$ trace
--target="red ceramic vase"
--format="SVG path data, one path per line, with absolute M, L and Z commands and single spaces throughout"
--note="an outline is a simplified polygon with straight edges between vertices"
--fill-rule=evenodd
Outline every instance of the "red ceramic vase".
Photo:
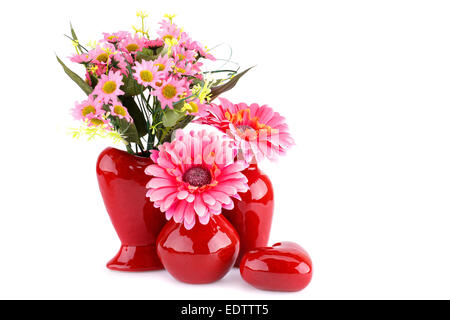
M 151 178 L 144 173 L 145 168 L 154 162 L 149 158 L 139 157 L 114 148 L 107 148 L 99 155 L 96 168 L 98 181 L 103 200 L 113 225 L 121 241 L 122 245 L 118 253 L 107 265 L 109 269 L 121 271 L 140 271 L 157 270 L 163 268 L 156 252 L 156 237 L 166 222 L 164 216 L 146 197 L 146 184 Z
M 270 234 L 274 207 L 274 197 L 272 184 L 269 178 L 258 168 L 257 164 L 251 164 L 243 173 L 248 179 L 249 190 L 244 194 L 240 194 L 242 201 L 234 200 L 234 210 L 223 210 L 224 215 L 236 229 L 240 238 L 240 250 L 238 258 L 234 267 L 239 267 L 243 255 L 254 248 L 267 246 Z
M 210 221 L 207 225 L 203 225 L 197 222 L 194 227 L 190 230 L 185 229 L 183 224 L 176 223 L 172 220 L 167 223 L 159 235 L 157 242 L 157 252 L 165 268 L 173 277 L 182 282 L 194 284 L 202 284 L 214 282 L 224 277 L 234 264 L 238 255 L 239 247 L 239 238 L 237 233 L 233 227 L 222 215 L 211 217 Z

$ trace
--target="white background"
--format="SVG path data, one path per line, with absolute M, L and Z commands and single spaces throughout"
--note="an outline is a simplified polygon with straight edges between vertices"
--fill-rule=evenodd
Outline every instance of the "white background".
M 2 1 L 0 7 L 1 53 L 1 111 L 0 298 L 46 298 L 249 299 L 450 298 L 450 140 L 450 3 L 446 1 L 165 1 Z M 245 67 L 258 64 L 226 97 L 235 102 L 267 103 L 286 117 L 298 145 L 276 163 L 265 162 L 261 166 L 272 179 L 277 197 L 271 242 L 295 241 L 309 251 L 314 263 L 313 281 L 304 291 L 287 294 L 259 291 L 244 283 L 236 269 L 216 284 L 198 286 L 179 283 L 164 271 L 133 274 L 113 272 L 106 269 L 105 264 L 117 251 L 120 244 L 103 205 L 95 175 L 96 158 L 109 141 L 85 142 L 67 136 L 68 128 L 74 125 L 69 112 L 75 101 L 84 99 L 84 95 L 62 71 L 55 58 L 55 52 L 77 71 L 82 70 L 66 59 L 74 50 L 63 34 L 69 32 L 69 20 L 73 23 L 81 40 L 97 40 L 104 31 L 129 30 L 137 23 L 136 10 L 149 10 L 153 28 L 164 13 L 177 13 L 176 21 L 194 38 L 209 46 L 225 42 L 233 47 L 235 60 Z

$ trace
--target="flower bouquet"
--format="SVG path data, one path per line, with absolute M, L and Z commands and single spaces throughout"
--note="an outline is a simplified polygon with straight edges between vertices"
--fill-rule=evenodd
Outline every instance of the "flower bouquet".
M 97 136 L 108 137 L 124 143 L 127 152 L 114 148 L 107 148 L 100 155 L 97 162 L 97 176 L 105 205 L 122 244 L 118 253 L 107 265 L 110 269 L 124 271 L 141 271 L 165 268 L 177 279 L 190 283 L 208 283 L 222 278 L 235 263 L 244 272 L 247 266 L 246 253 L 267 246 L 274 207 L 272 185 L 268 177 L 260 171 L 257 164 L 266 157 L 272 161 L 294 144 L 283 117 L 266 105 L 240 103 L 236 105 L 221 97 L 219 105 L 212 102 L 221 94 L 231 89 L 248 70 L 206 68 L 206 64 L 216 60 L 212 52 L 193 39 L 173 22 L 173 15 L 166 15 L 155 35 L 151 36 L 146 24 L 147 13 L 139 12 L 140 26 L 134 28 L 134 33 L 122 31 L 103 34 L 103 38 L 87 47 L 80 42 L 72 26 L 70 38 L 77 52 L 69 59 L 86 67 L 84 79 L 72 71 L 57 57 L 65 72 L 87 94 L 87 99 L 75 105 L 73 116 L 82 122 L 81 127 L 73 132 L 75 138 L 85 133 L 90 139 Z M 203 131 L 184 133 L 183 129 L 191 122 L 217 128 L 216 133 Z M 286 273 L 299 274 L 288 267 Z M 303 262 L 309 257 L 296 255 Z M 311 277 L 311 269 L 302 276 Z

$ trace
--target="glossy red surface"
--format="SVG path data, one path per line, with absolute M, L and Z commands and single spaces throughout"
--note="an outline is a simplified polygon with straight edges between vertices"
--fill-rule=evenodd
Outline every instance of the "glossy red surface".
M 166 222 L 164 216 L 159 209 L 154 208 L 152 203 L 146 197 L 146 183 L 152 178 L 144 173 L 145 168 L 152 163 L 152 159 L 135 156 L 123 151 L 113 148 L 107 148 L 99 155 L 96 168 L 99 187 L 108 213 L 122 244 L 120 251 L 107 265 L 108 269 L 123 271 L 141 271 L 163 269 L 162 265 L 156 253 L 156 237 Z
M 157 247 L 158 254 L 166 270 L 175 278 L 180 281 L 193 284 L 199 284 L 210 283 L 218 280 L 225 276 L 235 262 L 238 254 L 239 246 L 239 237 L 235 230 L 232 226 L 222 215 L 211 217 L 209 224 L 203 225 L 197 222 L 193 229 L 187 231 L 182 224 L 177 224 L 171 219 L 166 225 L 158 236 Z
M 223 214 L 236 229 L 240 237 L 240 252 L 235 267 L 239 267 L 240 261 L 245 253 L 257 247 L 263 247 L 268 245 L 273 214 L 274 206 L 274 197 L 272 184 L 269 178 L 260 170 L 256 164 L 251 164 L 243 173 L 248 179 L 248 184 L 251 189 L 244 194 L 240 194 L 242 201 L 234 200 L 235 206 L 233 210 L 223 210 Z
M 276 244 L 271 247 L 258 248 L 250 251 L 243 257 L 240 267 L 241 276 L 245 281 L 258 289 L 276 291 L 298 291 L 303 289 L 310 283 L 312 276 L 312 262 L 310 257 L 306 251 L 296 243 L 290 242 L 282 242 Z

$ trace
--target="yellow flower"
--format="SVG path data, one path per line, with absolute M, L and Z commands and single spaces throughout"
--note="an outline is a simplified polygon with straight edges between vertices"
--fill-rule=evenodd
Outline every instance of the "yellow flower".
M 196 102 L 190 101 L 192 102 L 185 103 L 181 111 L 187 111 L 189 113 L 194 113 L 198 112 L 199 108 Z
M 77 139 L 82 136 L 86 137 L 88 141 L 97 138 L 107 138 L 112 140 L 114 144 L 127 143 L 119 132 L 112 130 L 106 130 L 104 126 L 88 126 L 86 120 L 81 127 L 77 128 L 71 128 L 68 133 L 72 135 L 72 137 Z
M 98 70 L 98 66 L 96 65 L 91 65 L 88 69 L 88 70 L 91 74 L 95 75 L 97 70 Z
M 140 10 L 142 11 L 137 11 L 137 14 L 136 12 L 137 17 L 142 17 L 140 18 L 144 19 L 148 17 L 148 13 L 144 11 Z
M 211 87 L 213 82 L 212 80 L 205 79 L 203 86 L 202 86 L 199 84 L 195 85 L 192 90 L 193 95 L 196 95 L 200 101 L 202 103 L 203 103 L 210 100 Z
M 177 15 L 173 14 L 164 14 L 164 17 L 170 20 L 171 23 L 173 23 L 173 18 Z
M 88 46 L 93 49 L 97 47 L 98 43 L 97 41 L 90 41 L 87 43 L 87 47 Z

